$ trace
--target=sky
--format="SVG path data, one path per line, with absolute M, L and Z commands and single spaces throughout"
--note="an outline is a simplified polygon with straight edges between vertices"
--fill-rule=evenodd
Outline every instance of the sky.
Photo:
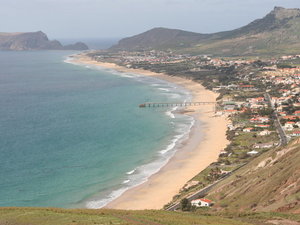
M 96 38 L 120 38 L 134 35 L 156 27 L 160 27 L 173 28 L 202 33 L 209 33 L 229 30 L 243 26 L 258 18 L 262 18 L 276 6 L 280 6 L 288 8 L 300 8 L 300 0 L 0 0 L 0 14 L 2 19 L 0 21 L 0 32 L 17 32 L 42 31 L 46 33 L 50 39 L 69 38 L 75 39 Z

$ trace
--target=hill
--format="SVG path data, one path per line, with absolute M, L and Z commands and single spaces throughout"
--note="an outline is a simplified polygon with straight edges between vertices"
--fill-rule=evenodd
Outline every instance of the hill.
M 207 39 L 212 35 L 201 34 L 175 29 L 171 29 L 165 28 L 159 27 L 161 28 L 155 28 L 138 35 L 120 40 L 118 44 L 112 47 L 111 49 L 118 50 L 138 50 L 143 49 L 164 48 L 171 48 L 182 47 L 180 48 L 190 47 L 203 39 Z
M 156 28 L 141 34 L 121 40 L 118 45 L 113 46 L 111 50 L 131 50 L 154 49 L 169 49 L 176 50 L 183 53 L 207 54 L 231 56 L 252 55 L 263 55 L 297 53 L 300 51 L 300 9 L 287 9 L 280 7 L 275 7 L 272 11 L 263 18 L 254 21 L 247 25 L 235 30 L 210 34 L 201 34 L 184 31 L 161 28 Z
M 237 171 L 234 175 L 223 181 L 210 191 L 208 198 L 213 199 L 216 203 L 215 208 L 224 209 L 232 211 L 266 211 L 281 212 L 300 213 L 300 138 L 284 148 L 271 150 L 261 155 L 244 167 Z
M 0 50 L 14 50 L 18 51 L 31 50 L 86 50 L 89 48 L 83 43 L 79 42 L 72 45 L 63 46 L 60 42 L 56 40 L 50 41 L 45 33 L 38 31 L 39 32 L 17 33 L 0 33 Z

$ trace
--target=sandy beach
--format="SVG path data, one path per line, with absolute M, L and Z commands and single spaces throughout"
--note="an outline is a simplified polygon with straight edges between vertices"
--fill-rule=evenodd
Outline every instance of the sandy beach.
M 216 117 L 214 114 L 214 105 L 197 106 L 188 107 L 190 114 L 197 120 L 190 134 L 189 138 L 164 167 L 157 173 L 151 176 L 148 181 L 138 186 L 127 191 L 121 196 L 106 206 L 106 208 L 143 210 L 141 209 L 162 209 L 164 205 L 171 201 L 173 196 L 177 194 L 184 185 L 187 182 L 213 162 L 217 161 L 220 151 L 224 149 L 229 142 L 226 138 L 226 133 L 228 121 L 226 117 Z M 193 101 L 215 101 L 218 95 L 215 93 L 206 89 L 199 83 L 183 78 L 170 76 L 165 74 L 160 74 L 140 69 L 132 69 L 119 66 L 115 64 L 98 62 L 94 61 L 83 55 L 74 57 L 73 61 L 85 64 L 97 65 L 102 67 L 109 68 L 122 72 L 128 72 L 150 76 L 170 82 L 175 83 L 190 91 L 193 97 Z

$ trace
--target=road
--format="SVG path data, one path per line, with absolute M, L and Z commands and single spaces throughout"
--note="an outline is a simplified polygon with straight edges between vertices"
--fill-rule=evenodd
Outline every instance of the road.
M 202 189 L 192 194 L 187 197 L 186 198 L 190 201 L 199 198 L 199 196 L 203 196 L 215 186 L 222 181 L 227 178 L 233 173 L 239 169 L 245 166 L 248 163 L 244 163 L 237 168 L 226 174 L 221 178 L 213 183 Z M 173 211 L 179 208 L 180 208 L 180 202 L 179 202 L 172 205 L 165 209 L 168 211 Z
M 278 114 L 273 103 L 269 94 L 267 93 L 266 92 L 265 97 L 266 99 L 273 110 L 273 113 L 274 125 L 279 135 L 280 139 L 280 146 L 284 146 L 288 144 L 288 138 L 280 122 Z
M 274 121 L 274 125 L 278 133 L 280 138 L 280 142 L 279 146 L 283 146 L 287 145 L 288 141 L 288 138 L 285 132 L 285 131 L 281 125 L 278 114 L 273 103 L 272 103 L 270 95 L 267 93 L 266 92 L 265 97 L 266 99 L 273 110 L 273 116 L 272 114 Z M 235 171 L 246 165 L 247 164 L 243 164 L 243 165 L 239 167 L 227 174 L 222 178 L 214 183 L 194 193 L 187 197 L 188 200 L 190 201 L 195 199 L 206 194 L 209 191 L 220 182 L 228 177 Z M 166 209 L 166 210 L 171 211 L 173 211 L 179 208 L 180 208 L 180 203 L 175 203 Z

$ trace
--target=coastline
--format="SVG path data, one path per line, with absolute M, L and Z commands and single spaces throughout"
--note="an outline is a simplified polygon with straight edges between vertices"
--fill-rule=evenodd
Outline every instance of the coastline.
M 128 190 L 119 197 L 108 204 L 104 208 L 141 210 L 144 209 L 162 209 L 164 205 L 171 201 L 173 196 L 177 194 L 184 185 L 187 182 L 213 162 L 217 160 L 221 150 L 225 148 L 228 143 L 226 137 L 226 133 L 228 121 L 226 117 L 214 117 L 214 105 L 205 105 L 201 106 L 187 107 L 188 114 L 195 118 L 195 124 L 190 133 L 189 137 L 178 150 L 165 166 L 160 169 L 160 171 L 150 177 L 145 183 Z M 140 69 L 133 69 L 122 67 L 112 63 L 97 62 L 84 55 L 77 55 L 71 61 L 85 64 L 94 65 L 116 70 L 120 72 L 127 72 L 149 76 L 169 82 L 174 83 L 190 91 L 193 97 L 193 101 L 216 101 L 218 94 L 206 89 L 200 84 L 191 80 L 171 76 L 164 74 L 160 74 Z

